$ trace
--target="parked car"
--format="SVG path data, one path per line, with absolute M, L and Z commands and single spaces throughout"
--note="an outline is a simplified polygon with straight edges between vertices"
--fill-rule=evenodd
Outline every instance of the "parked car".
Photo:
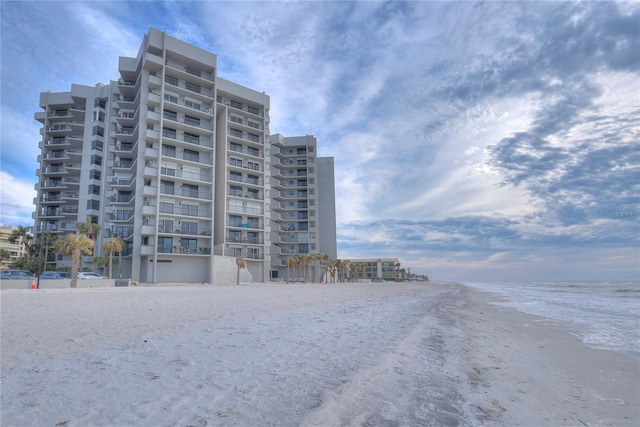
M 107 279 L 107 278 L 96 273 L 92 272 L 79 272 L 77 276 L 78 279 Z
M 384 282 L 384 280 L 380 278 L 375 278 L 370 281 L 374 282 Z
M 52 271 L 45 271 L 47 272 L 43 272 L 40 276 L 40 279 L 70 279 L 72 275 L 68 272 Z
M 0 274 L 0 279 L 26 279 L 35 278 L 36 276 L 32 273 L 26 270 L 9 269 L 7 270 L 3 270 Z

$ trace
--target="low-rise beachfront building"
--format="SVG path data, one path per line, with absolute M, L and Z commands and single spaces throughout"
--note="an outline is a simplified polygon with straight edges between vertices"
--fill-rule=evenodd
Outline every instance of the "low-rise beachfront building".
M 400 263 L 398 258 L 373 258 L 369 259 L 340 259 L 348 264 L 347 272 L 341 272 L 341 276 L 340 280 L 345 280 L 356 281 L 368 281 L 377 279 L 381 279 L 385 281 L 404 281 L 404 274 L 400 267 Z
M 335 259 L 337 255 L 335 203 L 334 157 L 317 157 L 317 139 L 312 135 L 289 137 L 274 133 L 271 137 L 272 159 L 271 167 L 272 223 L 272 250 L 270 278 L 275 281 L 283 279 L 286 273 L 288 260 L 300 255 L 315 254 L 326 254 L 329 259 Z
M 87 86 L 73 84 L 68 92 L 42 92 L 40 99 L 41 111 L 34 116 L 42 125 L 34 218 L 36 236 L 47 231 L 59 236 L 76 232 L 75 223 L 89 218 L 103 229 L 96 243 L 96 255 L 101 255 L 102 243 L 112 236 L 122 236 L 127 246 L 122 252 L 114 254 L 121 262 L 122 277 L 141 282 L 207 282 L 226 281 L 230 269 L 235 270 L 237 257 L 243 257 L 252 281 L 268 281 L 272 270 L 271 248 L 272 208 L 283 201 L 272 197 L 280 192 L 271 190 L 271 164 L 282 160 L 272 153 L 269 124 L 270 97 L 266 94 L 217 77 L 217 56 L 152 28 L 144 37 L 137 57 L 119 57 L 119 78 L 106 84 Z M 333 212 L 333 217 L 319 218 L 318 200 L 334 200 L 333 158 L 324 158 L 321 167 L 316 157 L 314 140 L 313 165 L 303 167 L 313 181 L 313 197 L 307 199 L 307 228 L 312 223 L 315 231 L 304 234 L 311 251 L 335 251 L 335 203 L 326 202 L 324 212 Z M 54 268 L 70 266 L 71 258 L 56 254 L 50 262 Z M 90 266 L 93 256 L 83 259 L 83 265 Z M 302 229 L 303 218 L 296 217 L 296 226 Z M 301 199 L 295 198 L 296 209 L 302 210 Z M 327 240 L 319 237 L 321 227 L 326 232 Z
M 18 227 L 14 226 L 1 225 L 0 228 L 0 250 L 4 250 L 8 255 L 7 259 L 3 257 L 0 263 L 0 270 L 8 269 L 11 264 L 26 254 L 26 248 L 21 239 L 19 239 L 12 243 L 9 239 L 13 232 Z

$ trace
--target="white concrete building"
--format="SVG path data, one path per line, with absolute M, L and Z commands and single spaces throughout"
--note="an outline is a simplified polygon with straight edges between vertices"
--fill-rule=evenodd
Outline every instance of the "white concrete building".
M 332 259 L 337 258 L 334 174 L 334 163 L 332 157 L 317 157 L 317 142 L 315 137 L 309 135 L 292 137 L 285 137 L 279 134 L 271 135 L 272 159 L 272 202 L 273 218 L 272 237 L 273 249 L 270 275 L 272 280 L 280 280 L 285 277 L 287 259 L 298 255 L 322 253 L 327 254 Z
M 128 246 L 122 253 L 121 276 L 144 282 L 215 282 L 235 268 L 235 257 L 244 256 L 253 281 L 267 281 L 270 264 L 270 175 L 269 96 L 217 77 L 216 55 L 169 36 L 155 28 L 145 35 L 136 58 L 121 57 L 119 63 L 120 77 L 108 85 L 99 84 L 94 87 L 72 85 L 70 92 L 41 94 L 40 105 L 44 110 L 34 115 L 42 123 L 36 205 L 34 216 L 36 233 L 48 230 L 56 234 L 75 233 L 75 223 L 90 216 L 103 230 L 97 244 L 97 255 L 104 240 L 113 235 L 121 235 Z M 69 259 L 57 256 L 56 267 L 69 265 Z

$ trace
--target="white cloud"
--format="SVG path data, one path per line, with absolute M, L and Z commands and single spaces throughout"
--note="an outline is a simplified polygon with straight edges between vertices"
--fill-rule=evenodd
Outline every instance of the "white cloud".
M 0 173 L 0 215 L 2 223 L 8 225 L 33 225 L 33 220 L 30 216 L 34 210 L 33 200 L 36 196 L 33 182 L 18 179 L 3 170 Z

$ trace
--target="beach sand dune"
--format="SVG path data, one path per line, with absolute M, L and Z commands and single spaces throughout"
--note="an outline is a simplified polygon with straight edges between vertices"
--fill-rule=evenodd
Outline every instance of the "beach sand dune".
M 357 284 L 282 284 L 161 286 L 101 289 L 19 290 L 1 291 L 1 422 L 3 426 L 84 426 L 88 425 L 183 426 L 332 426 L 623 425 L 636 426 L 640 419 L 640 361 L 629 355 L 585 347 L 566 325 L 490 304 L 493 296 L 461 285 L 445 283 Z

